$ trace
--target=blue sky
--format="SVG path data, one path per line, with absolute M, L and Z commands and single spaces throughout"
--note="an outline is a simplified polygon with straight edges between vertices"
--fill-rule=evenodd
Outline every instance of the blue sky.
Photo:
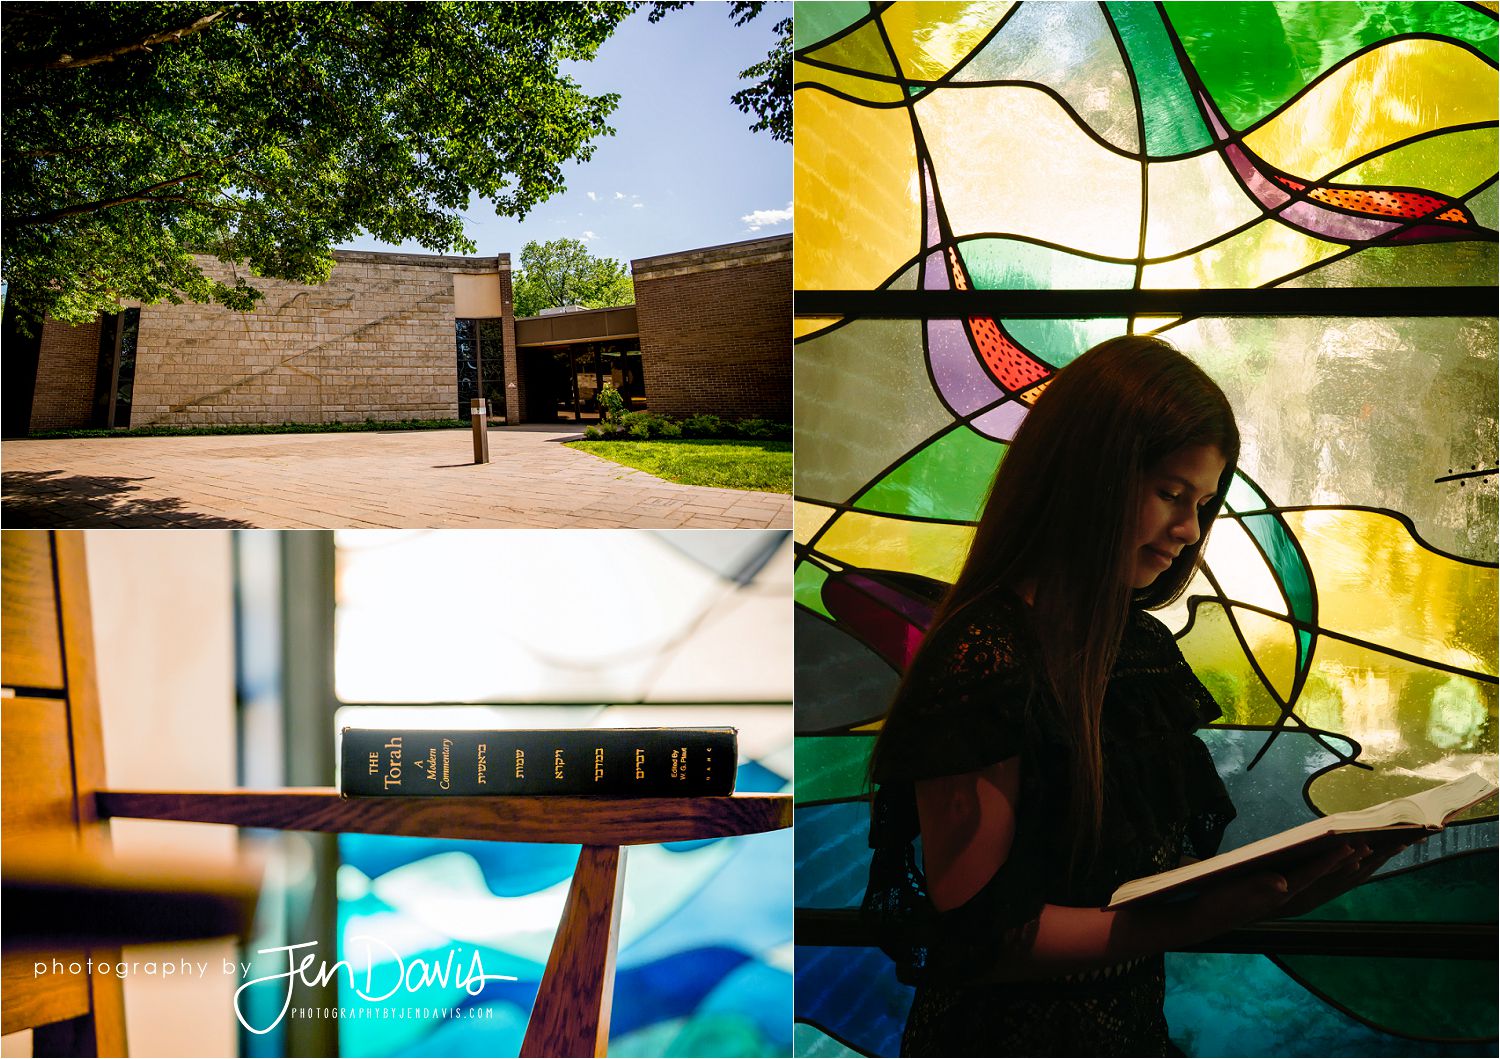
M 618 92 L 622 98 L 610 120 L 617 135 L 600 139 L 590 161 L 564 165 L 567 190 L 542 203 L 521 221 L 496 217 L 490 204 L 476 201 L 465 214 L 466 232 L 484 257 L 508 251 L 516 264 L 525 242 L 569 237 L 584 239 L 592 253 L 623 260 L 791 232 L 792 147 L 747 129 L 754 117 L 740 113 L 728 100 L 743 86 L 737 73 L 764 58 L 773 41 L 772 24 L 790 14 L 791 3 L 769 3 L 757 19 L 743 27 L 734 26 L 725 3 L 709 0 L 670 14 L 652 26 L 643 10 L 629 16 L 590 63 L 568 63 L 569 72 L 589 93 Z M 423 251 L 413 242 L 398 248 L 367 237 L 344 245 L 346 249 Z

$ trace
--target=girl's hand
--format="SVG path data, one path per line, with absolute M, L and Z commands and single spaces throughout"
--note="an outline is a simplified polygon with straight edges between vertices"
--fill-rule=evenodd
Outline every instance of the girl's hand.
M 1359 848 L 1343 842 L 1320 857 L 1282 873 L 1260 872 L 1207 887 L 1190 905 L 1188 913 L 1196 932 L 1206 939 L 1247 924 L 1296 913 L 1285 911 L 1304 894 L 1321 895 L 1318 904 L 1348 887 L 1359 870 Z
M 1365 882 L 1390 859 L 1410 846 L 1410 841 L 1375 849 L 1361 842 L 1356 861 L 1310 885 L 1290 900 L 1275 914 L 1278 918 L 1302 915 Z

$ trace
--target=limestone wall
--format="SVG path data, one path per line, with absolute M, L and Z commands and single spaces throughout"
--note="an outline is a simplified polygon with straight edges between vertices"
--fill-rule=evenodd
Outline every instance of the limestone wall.
M 259 277 L 249 281 L 266 295 L 254 313 L 242 314 L 214 305 L 154 305 L 141 311 L 131 425 L 190 425 L 453 418 L 458 414 L 454 311 L 454 273 L 487 274 L 508 279 L 508 255 L 489 259 L 339 251 L 330 281 L 316 288 Z M 204 270 L 232 283 L 235 267 L 210 260 Z

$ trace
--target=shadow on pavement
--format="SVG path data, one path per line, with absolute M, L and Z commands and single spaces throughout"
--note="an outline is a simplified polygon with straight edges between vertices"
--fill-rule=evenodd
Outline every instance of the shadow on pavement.
M 59 471 L 9 472 L 0 477 L 0 491 L 4 491 L 0 513 L 7 528 L 142 527 L 186 527 L 255 528 L 253 523 L 185 510 L 179 498 L 151 498 L 131 496 L 141 488 L 131 483 L 152 480 L 147 478 L 65 476 Z

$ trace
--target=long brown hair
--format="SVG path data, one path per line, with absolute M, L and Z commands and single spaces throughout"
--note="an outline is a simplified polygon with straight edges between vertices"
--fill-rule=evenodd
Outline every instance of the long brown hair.
M 1100 726 L 1103 699 L 1132 603 L 1157 608 L 1179 597 L 1188 584 L 1233 475 L 1239 452 L 1239 436 L 1231 408 L 1221 389 L 1194 363 L 1158 337 L 1131 335 L 1108 340 L 1090 349 L 1059 371 L 1020 426 L 1001 463 L 960 574 L 939 608 L 895 695 L 888 718 L 904 711 L 934 635 L 971 605 L 996 593 L 1021 593 L 1024 586 L 1035 589 L 1030 616 L 1047 684 L 1054 695 L 1071 748 L 1069 813 L 1076 865 L 1096 847 L 1102 823 L 1103 778 Z M 1227 462 L 1214 497 L 1199 509 L 1200 536 L 1147 589 L 1133 590 L 1128 582 L 1137 557 L 1135 535 L 1146 475 L 1157 462 L 1181 448 L 1206 444 L 1216 446 Z M 876 776 L 888 748 L 885 727 L 873 750 L 869 775 Z

